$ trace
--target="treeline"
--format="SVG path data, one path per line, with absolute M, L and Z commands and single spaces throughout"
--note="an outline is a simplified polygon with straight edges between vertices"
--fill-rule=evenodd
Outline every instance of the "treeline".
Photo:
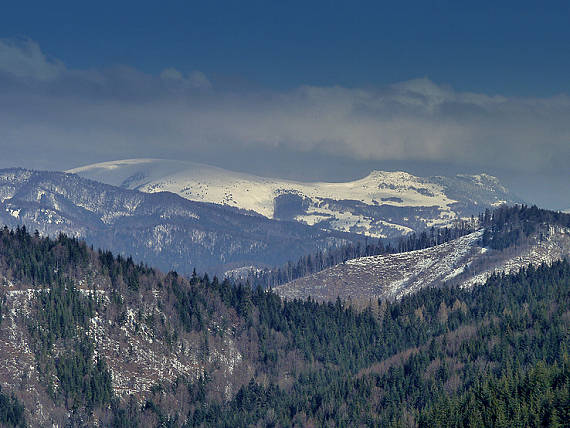
M 373 301 L 365 311 L 357 311 L 341 301 L 330 303 L 297 300 L 285 301 L 271 291 L 197 275 L 186 279 L 173 272 L 163 275 L 128 258 L 116 257 L 109 252 L 93 251 L 79 241 L 62 236 L 54 241 L 20 231 L 3 231 L 0 265 L 13 281 L 36 281 L 38 297 L 27 325 L 43 385 L 47 385 L 54 402 L 85 418 L 94 411 L 101 415 L 100 426 L 232 426 L 345 426 L 395 427 L 402 426 L 552 426 L 570 420 L 570 380 L 568 355 L 570 323 L 570 265 L 565 259 L 548 266 L 530 267 L 512 275 L 495 274 L 482 286 L 469 290 L 454 288 L 424 289 L 397 302 Z M 180 378 L 173 385 L 158 382 L 142 405 L 127 397 L 120 400 L 113 396 L 110 373 L 103 358 L 95 357 L 95 345 L 87 333 L 89 321 L 97 314 L 105 323 L 126 317 L 126 301 L 134 302 L 143 293 L 159 293 L 163 318 L 137 315 L 132 322 L 152 328 L 153 339 L 175 349 L 184 333 L 201 339 L 204 374 L 195 380 Z M 238 388 L 228 401 L 219 395 L 225 384 L 216 379 L 216 368 L 206 365 L 212 355 L 209 345 L 228 334 L 249 367 L 247 379 L 229 379 Z M 81 291 L 76 286 L 79 271 L 84 272 L 108 292 L 109 301 L 104 303 L 88 282 Z M 19 402 L 5 395 L 0 403 L 16 416 Z M 14 258 L 26 248 L 34 255 L 19 263 Z M 52 271 L 52 276 L 37 274 Z
M 263 364 L 279 367 L 286 349 L 296 348 L 308 365 L 298 373 L 292 386 L 284 390 L 272 382 L 263 384 L 253 380 L 242 388 L 231 402 L 225 404 L 201 400 L 188 415 L 186 426 L 361 426 L 463 426 L 467 427 L 508 426 L 557 426 L 570 418 L 570 374 L 568 366 L 570 287 L 570 264 L 565 260 L 551 266 L 531 267 L 513 275 L 493 275 L 486 284 L 471 291 L 450 288 L 425 290 L 394 303 L 380 302 L 376 314 L 371 309 L 360 314 L 340 304 L 319 304 L 309 301 L 281 302 L 273 293 L 251 292 L 252 313 L 258 313 L 254 325 L 259 336 L 268 339 L 260 341 L 260 349 L 268 348 L 270 354 L 263 352 Z M 273 339 L 278 331 L 286 338 L 285 344 Z
M 556 225 L 566 227 L 570 227 L 570 214 L 541 209 L 534 205 L 530 207 L 526 205 L 516 205 L 512 206 L 502 206 L 492 211 L 487 209 L 484 213 L 479 215 L 479 222 L 485 229 L 481 245 L 495 249 L 501 250 L 520 243 L 524 238 L 529 236 L 535 232 L 541 224 Z
M 25 226 L 17 227 L 14 231 L 5 226 L 0 232 L 0 269 L 4 274 L 5 278 L 14 281 L 25 281 L 33 285 L 50 284 L 63 278 L 74 278 L 80 275 L 83 271 L 96 270 L 102 270 L 101 274 L 109 276 L 114 288 L 118 285 L 119 281 L 127 283 L 130 288 L 137 290 L 139 276 L 155 272 L 150 268 L 142 263 L 136 264 L 131 257 L 116 256 L 108 250 L 95 252 L 82 240 L 60 234 L 55 239 L 48 237 L 42 237 L 36 230 L 32 236 Z
M 477 230 L 475 220 L 472 221 L 459 221 L 453 227 L 437 228 L 433 227 L 418 234 L 414 233 L 401 238 L 395 242 L 386 241 L 379 239 L 375 242 L 370 242 L 367 238 L 363 243 L 359 242 L 355 244 L 351 243 L 301 257 L 295 262 L 289 262 L 281 267 L 259 271 L 251 270 L 246 278 L 238 278 L 255 286 L 259 285 L 266 288 L 277 286 L 342 263 L 355 258 L 418 250 L 427 248 L 453 240 Z
M 75 272 L 87 266 L 88 258 L 88 249 L 85 243 L 74 238 L 70 238 L 63 234 L 58 235 L 56 239 L 41 237 L 37 231 L 31 236 L 25 226 L 17 227 L 14 231 L 5 226 L 0 232 L 0 267 L 6 278 L 15 281 L 27 280 L 34 285 L 39 284 L 48 284 L 65 275 L 71 275 Z
M 482 246 L 500 250 L 519 244 L 522 240 L 535 232 L 541 224 L 559 225 L 570 228 L 570 214 L 541 209 L 535 206 L 515 205 L 510 207 L 505 205 L 492 210 L 487 209 L 476 218 L 458 221 L 453 227 L 437 228 L 432 228 L 400 238 L 395 242 L 391 242 L 380 239 L 376 242 L 352 243 L 301 257 L 295 262 L 290 261 L 284 266 L 269 269 L 249 271 L 246 277 L 236 278 L 255 286 L 259 285 L 265 288 L 274 287 L 323 270 L 355 258 L 420 250 L 448 242 L 480 229 L 485 229 L 481 242 Z
M 403 237 L 399 239 L 397 247 L 397 252 L 408 252 L 428 248 L 448 242 L 476 231 L 478 226 L 474 219 L 469 220 L 471 221 L 458 221 L 453 227 L 449 228 L 448 227 L 436 229 L 433 227 L 418 234 L 414 233 L 408 236 Z

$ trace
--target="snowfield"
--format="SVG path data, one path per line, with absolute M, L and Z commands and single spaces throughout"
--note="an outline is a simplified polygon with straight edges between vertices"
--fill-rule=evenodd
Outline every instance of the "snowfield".
M 373 171 L 366 177 L 351 182 L 303 182 L 263 177 L 231 171 L 203 164 L 170 160 L 150 159 L 128 159 L 94 164 L 72 169 L 66 172 L 108 184 L 150 193 L 166 191 L 175 193 L 189 200 L 215 203 L 252 211 L 269 218 L 295 220 L 309 225 L 320 224 L 324 227 L 341 231 L 361 233 L 377 237 L 388 237 L 399 236 L 425 227 L 450 225 L 456 220 L 488 207 L 500 205 L 514 200 L 496 178 L 485 174 L 473 175 L 459 175 L 455 177 L 418 177 L 405 172 Z

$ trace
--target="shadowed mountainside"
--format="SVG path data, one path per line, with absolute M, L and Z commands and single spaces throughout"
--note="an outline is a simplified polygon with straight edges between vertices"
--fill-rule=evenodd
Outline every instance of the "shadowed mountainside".
M 168 192 L 150 194 L 119 188 L 85 179 L 76 175 L 57 172 L 44 172 L 19 169 L 0 170 L 0 223 L 13 227 L 25 224 L 29 230 L 37 229 L 41 234 L 55 236 L 60 232 L 85 239 L 96 247 L 109 248 L 165 270 L 174 270 L 189 274 L 195 267 L 200 271 L 220 273 L 230 268 L 255 265 L 268 266 L 278 265 L 308 253 L 345 243 L 358 241 L 362 237 L 335 231 L 328 231 L 294 222 L 285 222 L 268 219 L 255 213 L 208 203 L 194 202 Z

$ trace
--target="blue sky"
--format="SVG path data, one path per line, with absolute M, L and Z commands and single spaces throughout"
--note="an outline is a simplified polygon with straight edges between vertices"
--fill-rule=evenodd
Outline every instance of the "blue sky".
M 486 172 L 496 175 L 525 199 L 551 208 L 570 208 L 570 78 L 570 2 L 448 2 L 196 2 L 182 1 L 160 2 L 28 2 L 3 3 L 0 20 L 0 167 L 19 166 L 46 169 L 66 169 L 94 162 L 124 158 L 155 157 L 193 160 L 260 174 L 307 180 L 342 180 L 365 176 L 372 169 L 402 169 L 423 175 Z
M 220 79 L 239 80 L 272 88 L 294 87 L 302 84 L 356 86 L 380 85 L 422 77 L 462 90 L 509 95 L 550 95 L 569 91 L 570 45 L 570 1 L 527 1 L 459 2 L 455 1 L 345 2 L 210 1 L 206 2 L 178 1 L 159 2 L 151 1 L 79 2 L 75 1 L 33 2 L 5 2 L 0 19 L 2 37 L 26 36 L 40 43 L 44 51 L 59 58 L 72 68 L 99 68 L 117 64 L 126 64 L 149 73 L 157 73 L 167 65 L 185 71 L 197 69 Z

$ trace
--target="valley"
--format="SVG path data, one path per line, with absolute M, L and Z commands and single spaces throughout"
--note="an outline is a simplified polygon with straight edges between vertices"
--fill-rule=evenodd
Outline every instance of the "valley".
M 570 428 L 570 44 L 570 2 L 318 2 L 48 2 L 1 2 L 0 31 L 0 428 Z

